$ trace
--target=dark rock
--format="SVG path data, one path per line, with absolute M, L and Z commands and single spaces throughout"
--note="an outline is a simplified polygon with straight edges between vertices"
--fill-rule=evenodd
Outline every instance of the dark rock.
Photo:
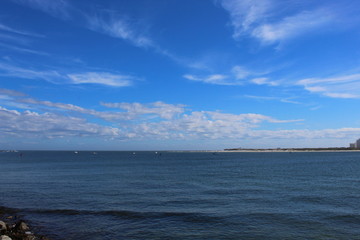
M 37 238 L 33 235 L 28 235 L 26 236 L 25 236 L 21 239 L 26 240 L 36 240 Z
M 14 226 L 15 231 L 19 231 L 24 232 L 29 230 L 29 228 L 25 222 L 23 221 L 19 221 L 15 226 L 15 228 Z
M 35 234 L 33 232 L 25 221 L 21 220 L 20 219 L 17 211 L 14 209 L 7 208 L 0 206 L 0 240 L 50 240 L 49 238 Z

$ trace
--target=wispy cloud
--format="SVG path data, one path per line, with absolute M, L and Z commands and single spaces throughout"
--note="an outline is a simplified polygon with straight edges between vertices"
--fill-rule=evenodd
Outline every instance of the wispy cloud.
M 270 0 L 253 1 L 249 0 L 242 1 L 232 0 L 222 0 L 221 2 L 224 9 L 228 11 L 230 15 L 231 23 L 234 29 L 233 37 L 236 39 L 240 39 L 245 36 L 249 36 L 254 37 L 267 44 L 271 44 L 295 37 L 306 33 L 311 30 L 318 29 L 335 21 L 336 17 L 334 13 L 328 9 L 321 8 L 306 10 L 301 10 L 296 13 L 292 13 L 287 15 L 277 9 L 283 7 L 278 1 Z
M 17 3 L 42 11 L 54 17 L 69 21 L 77 21 L 77 24 L 81 24 L 85 27 L 93 31 L 98 32 L 116 38 L 125 40 L 138 47 L 155 47 L 155 44 L 148 37 L 143 34 L 144 30 L 140 28 L 136 21 L 132 21 L 124 16 L 119 16 L 113 11 L 109 11 L 97 9 L 92 13 L 90 13 L 89 9 L 78 9 L 68 1 L 64 0 L 59 0 L 55 1 L 51 0 L 11 0 Z M 14 31 L 21 33 L 21 32 L 9 28 L 10 31 Z M 0 24 L 0 29 L 3 28 Z M 8 27 L 2 26 L 6 28 Z
M 258 1 L 246 0 L 241 1 L 233 0 L 222 0 L 221 2 L 224 9 L 228 11 L 231 19 L 231 23 L 234 28 L 234 32 L 233 37 L 238 38 L 252 30 L 255 26 L 259 24 L 259 22 L 263 22 L 266 17 L 268 16 L 269 12 L 273 5 L 271 0 L 262 0 Z
M 297 14 L 293 16 L 286 17 L 282 19 L 278 22 L 272 23 L 267 23 L 259 26 L 253 29 L 251 35 L 259 39 L 265 43 L 272 43 L 277 42 L 295 37 L 304 34 L 309 31 L 319 28 L 325 25 L 330 23 L 333 19 L 333 14 L 323 9 L 312 11 L 304 11 Z
M 63 19 L 67 19 L 70 17 L 69 14 L 69 10 L 72 6 L 65 0 L 55 0 L 57 1 L 51 0 L 11 0 L 14 2 L 42 11 L 54 17 L 62 18 Z
M 60 80 L 64 79 L 63 78 L 63 77 L 59 72 L 54 70 L 50 70 L 42 71 L 25 68 L 20 67 L 2 62 L 0 62 L 0 75 L 4 76 L 17 77 L 27 79 L 45 80 L 49 82 L 56 83 Z
M 43 37 L 45 36 L 35 33 L 26 31 L 13 28 L 9 26 L 5 25 L 1 23 L 0 24 L 0 31 L 16 34 L 32 37 Z
M 65 71 L 53 70 L 39 70 L 26 68 L 3 62 L 0 62 L 0 75 L 5 76 L 21 78 L 25 79 L 44 80 L 51 83 L 56 84 L 97 84 L 112 87 L 124 87 L 131 86 L 137 78 L 133 76 L 117 74 L 105 72 L 93 72 L 71 73 L 66 73 Z
M 36 50 L 34 50 L 26 48 L 14 46 L 9 44 L 1 43 L 0 42 L 0 46 L 4 47 L 4 48 L 12 50 L 23 53 L 32 54 L 40 55 L 44 56 L 48 56 L 51 54 L 48 54 L 48 53 Z M 1 35 L 0 37 L 1 39 Z
M 360 98 L 360 74 L 353 74 L 351 75 L 346 75 L 334 77 L 324 78 L 309 78 L 300 80 L 295 84 L 303 86 L 305 90 L 314 93 L 322 94 L 322 95 L 334 98 Z
M 245 95 L 242 97 L 252 99 L 260 101 L 277 101 L 285 103 L 298 104 L 300 104 L 300 102 L 292 100 L 295 98 L 291 97 L 287 97 L 289 98 L 283 97 L 279 97 L 263 96 L 249 95 Z
M 221 74 L 216 74 L 210 75 L 203 77 L 193 75 L 189 74 L 185 74 L 187 75 L 182 76 L 186 79 L 193 81 L 197 81 L 209 84 L 220 85 L 238 85 L 242 83 L 239 83 L 231 81 L 232 80 L 231 78 L 229 82 L 229 76 Z
M 273 86 L 277 86 L 279 82 L 271 81 L 268 77 L 264 77 L 268 74 L 267 73 L 263 73 L 252 71 L 240 65 L 236 65 L 231 68 L 231 70 L 224 74 L 218 74 L 204 75 L 206 76 L 201 75 L 187 74 L 183 75 L 184 78 L 192 81 L 196 81 L 216 85 L 220 85 L 235 86 L 247 84 L 266 85 Z
M 252 74 L 249 70 L 242 66 L 234 66 L 231 71 L 232 71 L 232 72 L 236 79 L 244 79 L 248 77 L 249 75 L 253 75 Z
M 278 83 L 274 81 L 270 81 L 268 78 L 264 77 L 260 78 L 254 78 L 250 80 L 250 82 L 258 85 L 264 85 L 277 86 L 278 84 Z
M 139 47 L 155 47 L 155 44 L 148 37 L 144 36 L 135 23 L 131 23 L 130 21 L 125 19 L 118 16 L 113 16 L 110 12 L 105 12 L 106 14 L 104 17 L 103 14 L 85 15 L 86 22 L 87 28 L 91 29 L 91 30 L 105 34 L 115 38 L 119 38 L 127 41 Z
M 14 51 L 27 54 L 33 54 L 45 56 L 50 54 L 41 51 L 30 49 L 31 47 L 31 43 L 33 43 L 34 39 L 43 38 L 44 38 L 44 36 L 36 33 L 23 30 L 16 29 L 7 25 L 0 23 L 0 47 L 9 51 Z M 22 47 L 25 46 L 27 47 Z
M 222 120 L 236 122 L 247 122 L 253 124 L 261 123 L 262 122 L 266 121 L 272 123 L 283 123 L 294 122 L 303 121 L 303 119 L 293 120 L 281 120 L 275 119 L 271 117 L 260 114 L 249 113 L 247 114 L 240 114 L 238 115 L 234 114 L 230 114 L 218 112 L 205 112 L 210 115 L 213 120 Z
M 8 89 L 0 88 L 0 94 L 4 94 L 12 97 L 22 97 L 27 95 L 23 93 L 18 91 Z
M 196 67 L 193 62 L 185 58 L 179 56 L 164 48 L 155 42 L 148 34 L 149 25 L 140 20 L 139 19 L 122 14 L 111 9 L 90 7 L 82 9 L 76 8 L 76 6 L 65 0 L 54 1 L 50 0 L 11 0 L 18 3 L 44 12 L 54 17 L 70 22 L 74 22 L 76 25 L 81 26 L 95 32 L 126 41 L 128 43 L 134 46 L 145 49 L 151 49 L 156 53 L 166 57 L 179 64 L 192 68 Z
M 87 72 L 85 73 L 73 74 L 69 74 L 67 75 L 73 84 L 98 84 L 110 86 L 115 87 L 124 87 L 131 86 L 135 78 L 131 76 L 124 75 L 114 74 L 103 72 Z
M 30 43 L 29 39 L 25 38 L 22 36 L 17 36 L 10 34 L 0 32 L 0 41 L 4 43 L 4 42 L 8 44 L 26 45 L 29 45 Z

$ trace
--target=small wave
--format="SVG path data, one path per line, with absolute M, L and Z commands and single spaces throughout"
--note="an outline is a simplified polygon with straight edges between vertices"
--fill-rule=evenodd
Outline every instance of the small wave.
M 119 217 L 125 219 L 139 219 L 143 220 L 148 219 L 160 219 L 169 218 L 180 219 L 187 222 L 202 222 L 217 221 L 221 221 L 220 217 L 211 216 L 204 214 L 197 213 L 179 212 L 148 212 L 126 211 L 119 210 L 97 211 L 86 210 L 64 209 L 25 209 L 21 211 L 29 213 L 37 214 L 41 214 L 70 215 L 81 215 L 106 216 L 110 216 Z
M 0 206 L 0 213 L 10 213 L 17 212 L 17 210 L 13 208 L 3 207 L 5 206 Z
M 317 204 L 321 204 L 328 203 L 328 200 L 322 197 L 314 196 L 310 196 L 302 195 L 304 196 L 299 196 L 293 197 L 289 200 L 296 202 L 308 203 Z
M 329 220 L 343 222 L 347 223 L 360 224 L 360 215 L 356 214 L 348 214 L 344 215 L 339 215 L 333 216 L 326 218 Z

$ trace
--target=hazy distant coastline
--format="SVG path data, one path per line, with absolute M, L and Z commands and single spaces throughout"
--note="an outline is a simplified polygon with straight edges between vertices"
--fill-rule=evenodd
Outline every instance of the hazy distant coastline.
M 63 152 L 73 152 L 77 154 L 82 152 L 85 153 L 89 153 L 93 155 L 103 152 L 129 152 L 133 155 L 137 153 L 144 152 L 154 152 L 155 154 L 159 154 L 169 152 L 187 152 L 212 153 L 235 152 L 360 152 L 360 149 L 345 148 L 337 148 L 278 148 L 274 149 L 270 148 L 265 149 L 259 148 L 233 148 L 218 150 L 155 150 L 119 150 L 99 150 L 95 151 L 87 150 L 81 150 L 77 151 L 71 150 L 0 150 L 0 153 L 18 153 L 21 157 L 23 154 L 23 152 L 32 152 L 43 151 L 47 152 L 48 151 L 53 152 L 51 151 L 58 152 L 56 151 Z
M 236 148 L 224 149 L 224 152 L 358 152 L 360 151 L 359 149 L 345 148 L 347 147 L 339 148 L 341 147 L 337 148 L 286 148 L 266 149 L 254 149 L 240 148 Z

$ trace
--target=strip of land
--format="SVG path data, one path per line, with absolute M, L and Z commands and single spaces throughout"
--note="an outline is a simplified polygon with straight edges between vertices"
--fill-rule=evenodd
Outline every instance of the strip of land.
M 356 149 L 343 147 L 336 147 L 334 148 L 282 148 L 270 149 L 272 148 L 266 149 L 246 148 L 236 148 L 224 149 L 225 152 L 360 152 L 360 149 Z

